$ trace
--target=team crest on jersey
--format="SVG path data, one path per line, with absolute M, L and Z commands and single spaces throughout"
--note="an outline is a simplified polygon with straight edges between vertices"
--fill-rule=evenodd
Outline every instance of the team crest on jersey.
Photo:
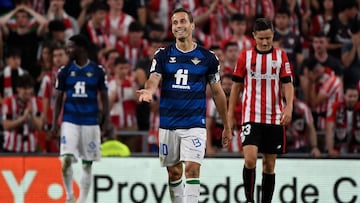
M 170 57 L 169 62 L 170 63 L 176 63 L 176 57 Z
M 71 77 L 75 77 L 76 76 L 76 72 L 75 71 L 71 71 L 70 74 Z
M 198 60 L 200 59 L 196 57 L 190 60 L 196 65 L 202 61 L 200 60 Z
M 86 73 L 87 77 L 92 77 L 93 75 L 93 73 L 89 72 Z

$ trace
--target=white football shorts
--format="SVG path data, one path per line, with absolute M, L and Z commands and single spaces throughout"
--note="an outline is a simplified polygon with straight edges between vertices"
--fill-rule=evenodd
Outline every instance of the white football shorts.
M 100 151 L 101 139 L 100 129 L 99 125 L 78 125 L 71 123 L 67 122 L 63 122 L 61 126 L 60 149 L 60 155 L 70 154 L 74 156 L 74 161 L 77 161 L 77 157 L 83 160 L 90 161 L 95 161 L 100 160 L 101 155 Z
M 206 142 L 206 128 L 175 129 L 177 130 L 159 129 L 159 130 L 159 155 L 160 163 L 162 167 L 173 166 L 180 162 L 186 161 L 190 161 L 195 162 L 201 164 L 205 154 Z

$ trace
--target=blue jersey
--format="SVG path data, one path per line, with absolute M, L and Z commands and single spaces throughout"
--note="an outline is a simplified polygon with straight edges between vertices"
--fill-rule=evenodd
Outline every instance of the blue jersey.
M 63 117 L 63 121 L 65 121 L 80 125 L 94 125 L 98 124 L 98 110 L 99 112 L 98 104 L 97 95 L 99 91 L 107 90 L 107 82 L 105 73 L 103 68 L 93 62 L 89 62 L 88 64 L 83 67 L 80 67 L 73 62 L 71 62 L 59 70 L 55 87 L 57 90 L 65 92 L 66 97 L 64 104 Z
M 151 68 L 150 73 L 157 73 L 162 74 L 160 106 L 160 128 L 169 129 L 181 129 L 198 127 L 205 128 L 206 110 L 206 86 L 208 82 L 219 82 L 219 63 L 214 53 L 213 53 L 198 45 L 194 50 L 188 52 L 184 52 L 178 49 L 174 43 L 166 48 L 161 49 L 155 54 Z

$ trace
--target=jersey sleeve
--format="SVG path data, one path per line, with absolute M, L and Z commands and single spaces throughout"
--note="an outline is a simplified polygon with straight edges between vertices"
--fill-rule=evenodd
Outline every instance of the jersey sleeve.
M 98 87 L 100 91 L 104 91 L 103 90 L 107 91 L 108 87 L 108 83 L 107 78 L 105 71 L 103 67 L 99 65 L 98 68 L 99 66 L 99 80 Z
M 280 71 L 280 75 L 281 81 L 286 83 L 287 82 L 292 82 L 293 80 L 293 72 L 291 66 L 291 65 L 287 56 L 286 52 L 282 50 L 281 53 L 282 62 Z
M 209 83 L 213 83 L 220 82 L 220 67 L 219 62 L 216 56 L 213 52 L 210 52 L 209 62 L 208 67 L 209 68 L 208 73 L 208 81 Z
M 150 69 L 150 74 L 153 73 L 159 73 L 161 74 L 163 72 L 162 67 L 162 58 L 164 58 L 164 48 L 161 48 L 157 50 L 154 55 Z
M 59 69 L 56 79 L 55 86 L 56 89 L 61 91 L 65 91 L 66 83 L 65 85 L 66 75 L 65 67 L 63 67 Z

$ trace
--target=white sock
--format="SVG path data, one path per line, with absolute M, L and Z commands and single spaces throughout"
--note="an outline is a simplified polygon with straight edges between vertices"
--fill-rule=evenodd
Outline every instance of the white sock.
M 188 178 L 187 180 L 186 178 L 185 191 L 184 190 L 185 202 L 187 203 L 198 203 L 198 199 L 200 194 L 200 182 L 199 178 Z
M 182 183 L 182 179 L 178 179 L 180 180 L 174 181 L 169 182 L 169 187 L 171 199 L 173 203 L 183 203 L 184 191 L 184 184 Z
M 74 198 L 73 187 L 73 170 L 72 166 L 71 157 L 64 157 L 63 161 L 62 170 L 62 174 L 63 182 L 65 187 L 66 193 L 67 198 L 65 199 L 69 200 L 73 198 Z
M 92 171 L 91 173 L 92 165 L 90 164 L 83 164 L 82 167 L 83 169 L 81 178 L 80 183 L 80 193 L 79 198 L 77 202 L 80 203 L 86 203 L 87 196 L 90 189 L 92 176 Z

